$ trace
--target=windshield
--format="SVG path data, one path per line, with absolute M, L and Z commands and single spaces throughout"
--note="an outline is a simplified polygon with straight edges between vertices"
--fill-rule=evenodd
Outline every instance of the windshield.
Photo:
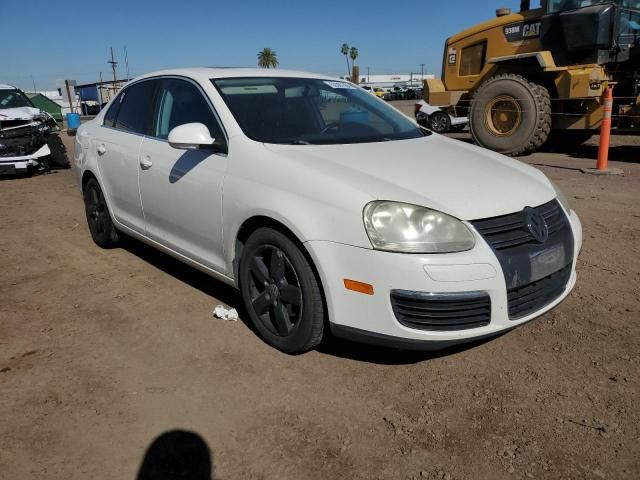
M 0 89 L 0 109 L 16 108 L 21 107 L 32 107 L 31 103 L 28 99 L 20 90 L 14 89 Z
M 548 7 L 547 11 L 550 13 L 560 12 L 562 11 L 571 10 L 597 5 L 605 3 L 616 3 L 611 0 L 548 0 Z
M 399 112 L 365 91 L 347 82 L 299 78 L 257 77 L 253 78 L 229 78 L 212 80 L 243 131 L 251 139 L 266 143 L 291 144 L 337 144 L 374 142 L 418 138 L 429 134 Z

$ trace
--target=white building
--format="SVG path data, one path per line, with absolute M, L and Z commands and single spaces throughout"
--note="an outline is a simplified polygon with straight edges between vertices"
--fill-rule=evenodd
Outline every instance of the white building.
M 360 84 L 383 88 L 390 88 L 396 85 L 400 85 L 411 86 L 415 88 L 422 88 L 422 79 L 431 79 L 436 78 L 431 74 L 424 74 L 424 76 L 420 73 L 412 73 L 410 74 L 396 74 L 374 75 L 360 75 Z M 339 77 L 346 80 L 350 79 L 346 76 Z

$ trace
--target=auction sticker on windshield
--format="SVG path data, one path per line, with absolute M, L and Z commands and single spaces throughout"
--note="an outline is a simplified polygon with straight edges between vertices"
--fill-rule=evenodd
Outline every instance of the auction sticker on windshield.
M 332 88 L 337 89 L 355 89 L 357 88 L 348 83 L 343 82 L 331 81 L 324 81 L 324 83 Z

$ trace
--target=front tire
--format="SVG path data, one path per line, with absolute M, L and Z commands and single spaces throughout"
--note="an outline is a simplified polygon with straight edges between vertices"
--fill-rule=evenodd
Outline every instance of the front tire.
M 118 234 L 112 222 L 109 210 L 103 193 L 98 183 L 95 178 L 91 178 L 86 183 L 83 194 L 87 221 L 92 238 L 97 245 L 103 248 L 110 248 L 114 246 L 118 243 Z
M 491 78 L 481 85 L 474 96 L 470 114 L 470 128 L 474 141 L 484 147 L 508 155 L 522 155 L 538 150 L 548 139 L 551 127 L 551 102 L 548 90 L 544 87 L 515 74 L 502 74 Z
M 244 304 L 253 325 L 262 338 L 270 345 L 284 352 L 292 354 L 302 353 L 312 349 L 320 343 L 323 336 L 325 312 L 320 286 L 309 261 L 297 246 L 286 235 L 270 228 L 260 228 L 250 236 L 243 250 L 240 263 L 239 280 Z

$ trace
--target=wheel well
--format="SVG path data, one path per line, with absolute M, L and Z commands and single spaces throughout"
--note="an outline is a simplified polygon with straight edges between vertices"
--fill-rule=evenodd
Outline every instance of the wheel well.
M 236 237 L 234 258 L 232 264 L 237 286 L 240 287 L 240 281 L 239 271 L 240 261 L 244 247 L 251 234 L 260 228 L 271 228 L 281 233 L 286 236 L 298 247 L 309 263 L 319 285 L 324 307 L 327 317 L 324 321 L 328 321 L 328 312 L 326 298 L 322 280 L 318 270 L 310 254 L 304 245 L 292 230 L 282 223 L 270 217 L 264 216 L 254 216 L 244 221 L 240 228 Z
M 235 278 L 239 280 L 239 273 L 238 269 L 244 246 L 253 232 L 260 228 L 271 228 L 287 236 L 292 241 L 293 241 L 303 254 L 307 257 L 313 267 L 313 263 L 306 249 L 302 243 L 292 231 L 284 224 L 270 217 L 264 216 L 254 216 L 244 221 L 237 234 L 235 244 L 235 250 L 233 262 L 233 266 Z
M 91 179 L 96 179 L 95 175 L 90 171 L 88 170 L 83 173 L 81 185 L 82 185 L 82 191 L 84 192 L 87 182 Z
M 498 64 L 498 67 L 487 78 L 498 75 L 505 74 L 514 74 L 519 75 L 532 82 L 547 88 L 552 98 L 557 97 L 557 88 L 554 80 L 555 76 L 554 73 L 546 72 L 542 69 L 537 61 L 533 58 L 529 58 L 516 61 L 506 62 Z M 483 81 L 478 83 L 478 86 L 485 82 Z

